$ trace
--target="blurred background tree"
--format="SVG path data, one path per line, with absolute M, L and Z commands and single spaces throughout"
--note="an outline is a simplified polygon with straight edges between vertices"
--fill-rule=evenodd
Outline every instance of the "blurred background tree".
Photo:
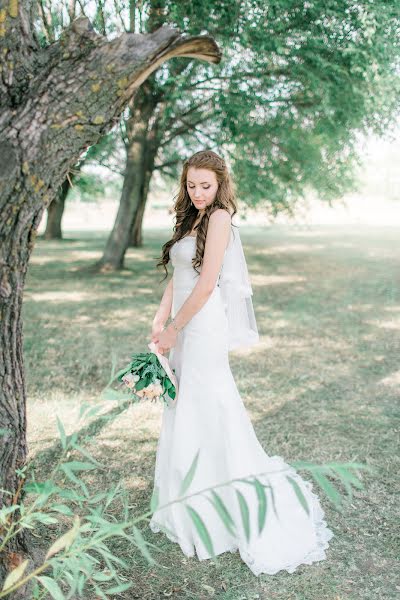
M 56 36 L 68 20 L 82 12 L 90 16 L 101 33 L 112 36 L 122 30 L 140 33 L 150 32 L 166 22 L 189 34 L 210 33 L 223 49 L 223 59 L 219 65 L 203 64 L 187 58 L 171 59 L 149 77 L 129 106 L 115 135 L 122 135 L 125 152 L 124 180 L 116 219 L 98 267 L 108 270 L 122 267 L 127 246 L 141 246 L 143 216 L 154 172 L 158 171 L 166 181 L 177 181 L 183 160 L 198 150 L 209 148 L 221 153 L 228 161 L 234 175 L 239 199 L 246 205 L 262 207 L 269 215 L 292 214 L 297 202 L 310 188 L 318 192 L 320 198 L 331 201 L 354 187 L 354 170 L 359 162 L 356 140 L 360 133 L 384 134 L 391 125 L 398 110 L 399 88 L 399 6 L 397 2 L 343 1 L 300 3 L 294 0 L 263 1 L 259 0 L 181 2 L 162 0 L 125 3 L 115 0 L 106 9 L 102 2 L 71 4 L 47 4 L 47 25 L 42 24 L 42 36 L 46 37 L 50 22 L 55 24 L 52 36 Z

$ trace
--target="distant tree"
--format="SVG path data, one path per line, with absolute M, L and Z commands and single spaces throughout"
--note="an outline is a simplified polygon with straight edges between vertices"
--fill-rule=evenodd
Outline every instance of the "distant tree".
M 43 238 L 47 240 L 63 239 L 62 224 L 62 220 L 67 199 L 74 186 L 83 201 L 91 201 L 104 196 L 108 188 L 106 178 L 92 175 L 86 168 L 96 166 L 101 166 L 110 172 L 116 173 L 120 179 L 123 172 L 114 164 L 117 156 L 121 151 L 117 148 L 119 137 L 115 127 L 113 131 L 103 136 L 96 144 L 92 146 L 81 156 L 79 160 L 68 173 L 66 178 L 60 187 L 54 199 L 47 207 L 47 217 L 46 226 Z
M 267 2 L 260 0 L 221 1 L 209 0 L 188 5 L 174 0 L 142 2 L 139 20 L 127 21 L 126 28 L 147 32 L 163 23 L 177 26 L 189 34 L 201 29 L 214 37 L 224 49 L 224 60 L 218 65 L 204 65 L 188 59 L 168 62 L 150 76 L 129 105 L 129 113 L 125 121 L 126 164 L 119 210 L 99 266 L 108 269 L 121 268 L 128 245 L 140 245 L 142 241 L 142 221 L 152 176 L 155 170 L 176 181 L 182 160 L 193 152 L 208 147 L 221 152 L 228 158 L 236 179 L 239 196 L 247 205 L 262 207 L 274 216 L 282 211 L 292 212 L 297 202 L 308 189 L 314 188 L 322 199 L 331 200 L 351 188 L 357 163 L 356 138 L 362 132 L 384 133 L 393 120 L 399 101 L 399 27 L 400 5 L 393 1 L 352 0 L 305 3 L 289 0 Z M 117 19 L 111 16 L 103 22 L 105 29 L 118 27 Z

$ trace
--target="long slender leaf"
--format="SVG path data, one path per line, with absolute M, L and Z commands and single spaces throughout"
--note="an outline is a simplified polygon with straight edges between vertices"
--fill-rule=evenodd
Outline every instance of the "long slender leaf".
M 286 475 L 286 477 L 289 482 L 292 486 L 301 505 L 306 512 L 309 517 L 310 514 L 310 510 L 308 504 L 304 495 L 298 483 L 295 479 L 288 475 Z
M 67 446 L 67 438 L 65 430 L 63 424 L 57 415 L 56 419 L 58 428 L 60 435 L 61 444 L 63 449 L 65 450 Z
M 238 490 L 236 490 L 238 500 L 241 514 L 242 521 L 246 537 L 247 542 L 251 541 L 250 540 L 250 522 L 249 509 L 246 501 L 242 493 Z
M 157 485 L 155 485 L 153 491 L 150 503 L 150 508 L 152 512 L 155 512 L 159 504 L 159 489 Z
M 6 578 L 2 589 L 3 591 L 7 589 L 12 587 L 23 575 L 26 568 L 29 563 L 28 559 L 22 562 L 14 569 L 8 574 Z
M 80 523 L 80 519 L 78 515 L 75 515 L 74 522 L 72 528 L 56 540 L 49 549 L 45 557 L 45 559 L 49 558 L 57 553 L 61 550 L 69 548 L 77 536 L 79 531 Z
M 128 583 L 121 584 L 113 587 L 106 590 L 104 591 L 108 594 L 115 594 L 120 593 L 127 590 L 128 589 L 133 585 L 133 582 L 126 582 Z
M 133 535 L 136 542 L 138 548 L 143 555 L 146 559 L 152 566 L 157 564 L 155 560 L 150 553 L 148 549 L 147 544 L 140 530 L 133 524 L 132 529 Z
M 106 465 L 103 464 L 99 462 L 84 448 L 76 443 L 72 443 L 72 447 L 88 459 L 94 465 L 101 468 L 106 468 Z
M 274 490 L 272 485 L 267 485 L 269 486 L 264 486 L 266 487 L 270 490 L 271 496 L 271 501 L 275 516 L 279 522 L 280 518 L 278 514 L 276 506 Z
M 255 478 L 254 483 L 256 492 L 258 500 L 258 531 L 260 535 L 264 527 L 267 513 L 267 498 L 264 486 Z
M 342 500 L 341 495 L 327 478 L 326 476 L 321 473 L 314 471 L 312 475 L 314 479 L 320 486 L 324 491 L 328 497 L 339 510 Z
M 198 532 L 200 537 L 204 544 L 208 552 L 215 558 L 215 554 L 211 538 L 207 529 L 203 521 L 200 516 L 195 509 L 194 509 L 189 505 L 185 505 L 192 520 Z
M 199 455 L 200 450 L 198 450 L 187 473 L 184 478 L 179 492 L 179 496 L 183 496 L 186 492 L 190 486 L 194 477 L 197 466 Z
M 235 524 L 224 503 L 219 495 L 213 490 L 211 492 L 212 498 L 208 497 L 207 498 L 213 505 L 227 529 L 232 535 L 235 535 Z
M 55 580 L 49 577 L 45 576 L 37 576 L 37 578 L 46 590 L 50 593 L 51 597 L 55 600 L 65 600 L 64 594 L 62 592 Z

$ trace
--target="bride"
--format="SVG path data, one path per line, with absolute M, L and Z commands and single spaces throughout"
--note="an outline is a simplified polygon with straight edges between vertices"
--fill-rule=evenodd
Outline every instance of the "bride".
M 224 160 L 214 152 L 206 150 L 196 153 L 184 163 L 179 190 L 174 207 L 176 215 L 173 237 L 162 247 L 162 256 L 157 266 L 166 266 L 170 259 L 174 270 L 154 319 L 151 338 L 161 354 L 169 351 L 169 361 L 178 381 L 177 402 L 164 408 L 155 464 L 154 492 L 158 494 L 158 509 L 152 515 L 149 526 L 153 532 L 163 532 L 170 540 L 178 543 L 186 556 L 197 556 L 200 561 L 227 551 L 237 552 L 255 575 L 262 573 L 273 574 L 281 570 L 292 572 L 300 565 L 323 560 L 333 533 L 326 525 L 322 508 L 310 482 L 305 480 L 278 455 L 269 456 L 260 445 L 230 369 L 228 353 L 232 349 L 252 346 L 259 341 L 251 296 L 252 290 L 238 230 L 231 222 L 237 210 L 232 180 Z M 259 500 L 252 475 L 265 487 L 267 518 L 260 528 Z M 183 502 L 172 502 L 180 496 L 181 485 L 191 466 L 195 465 L 194 476 L 185 494 L 192 496 Z M 231 480 L 240 478 L 249 480 L 220 486 Z M 213 492 L 196 493 L 220 484 Z M 306 503 L 299 502 L 299 489 Z M 199 527 L 209 535 L 199 535 Z M 224 506 L 232 517 L 227 518 Z M 171 322 L 164 327 L 171 314 Z

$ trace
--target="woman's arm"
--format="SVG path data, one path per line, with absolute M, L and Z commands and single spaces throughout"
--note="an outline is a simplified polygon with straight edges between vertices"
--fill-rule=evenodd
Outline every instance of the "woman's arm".
M 225 209 L 217 209 L 210 217 L 208 227 L 203 260 L 202 267 L 198 281 L 192 291 L 175 316 L 174 320 L 178 329 L 182 329 L 204 305 L 213 291 L 215 287 L 219 273 L 221 269 L 225 251 L 229 240 L 231 225 L 231 216 Z
M 170 315 L 172 306 L 173 290 L 173 279 L 172 277 L 167 285 L 163 295 L 158 309 L 156 313 L 152 323 L 153 329 L 158 328 L 158 326 L 161 330 L 168 319 Z

